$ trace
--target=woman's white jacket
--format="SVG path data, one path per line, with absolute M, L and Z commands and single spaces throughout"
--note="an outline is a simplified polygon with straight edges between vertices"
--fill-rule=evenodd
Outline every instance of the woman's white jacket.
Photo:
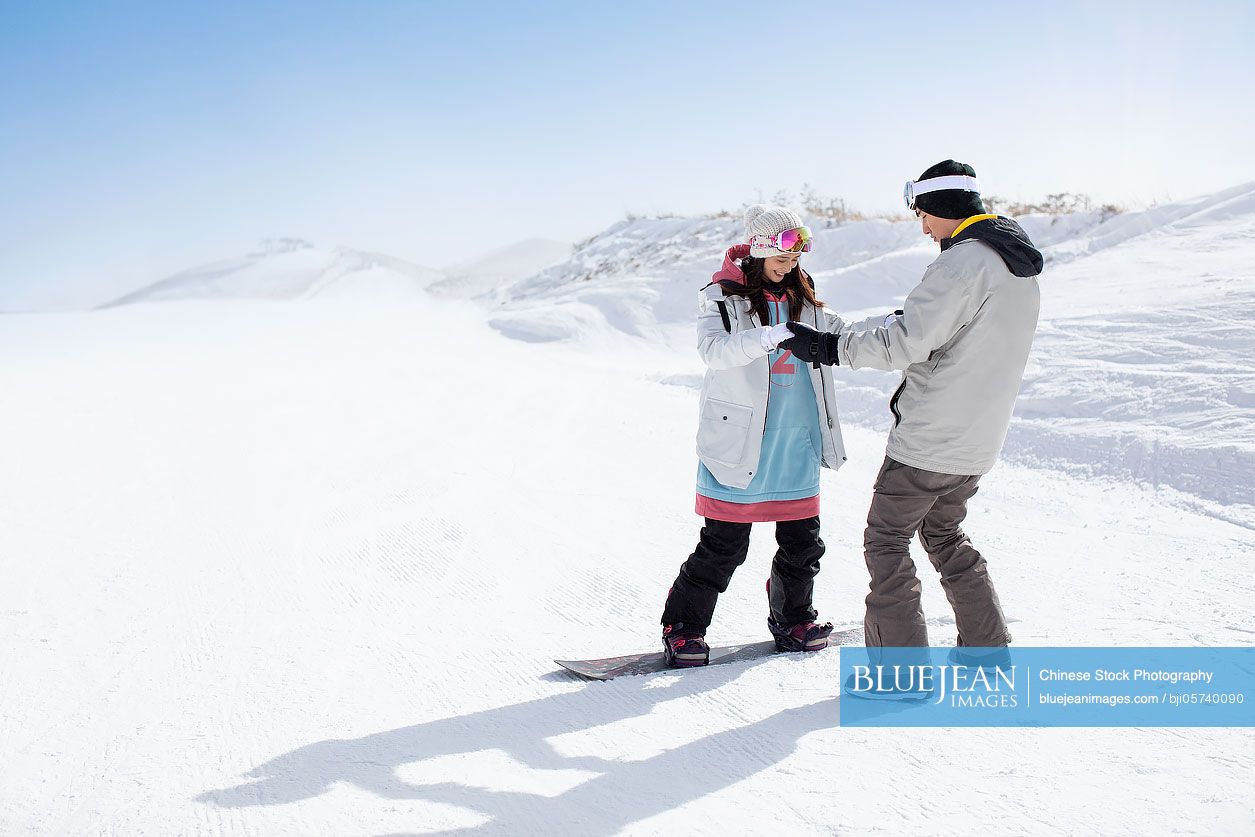
M 698 350 L 707 367 L 701 390 L 696 452 L 718 482 L 730 487 L 745 488 L 751 483 L 758 466 L 770 391 L 769 351 L 762 346 L 760 333 L 765 324 L 759 323 L 747 299 L 739 295 L 726 296 L 723 289 L 716 281 L 699 291 Z M 809 365 L 822 441 L 821 466 L 836 470 L 846 461 L 836 404 L 832 367 Z M 800 321 L 821 331 L 840 332 L 848 326 L 836 313 L 807 305 Z M 741 274 L 733 255 L 738 249 L 732 249 L 716 279 L 733 279 Z M 729 328 L 723 324 L 725 311 Z

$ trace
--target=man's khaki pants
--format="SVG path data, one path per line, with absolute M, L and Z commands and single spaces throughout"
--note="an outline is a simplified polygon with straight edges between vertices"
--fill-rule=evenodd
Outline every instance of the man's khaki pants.
M 921 589 L 909 551 L 909 542 L 918 530 L 920 542 L 938 573 L 956 620 L 959 646 L 1005 646 L 1010 640 L 1005 619 L 985 561 L 960 527 L 967 513 L 967 502 L 977 491 L 978 476 L 947 475 L 920 469 L 886 458 L 875 483 L 865 536 L 865 559 L 871 578 L 866 604 L 865 631 L 867 646 L 927 646 L 928 636 L 921 605 Z

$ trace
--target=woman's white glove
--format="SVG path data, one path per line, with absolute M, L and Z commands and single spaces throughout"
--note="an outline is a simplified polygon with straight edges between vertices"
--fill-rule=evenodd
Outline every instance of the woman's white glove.
M 788 328 L 786 323 L 781 323 L 770 327 L 764 326 L 760 328 L 760 343 L 765 351 L 771 352 L 776 350 L 779 343 L 792 337 L 793 333 Z

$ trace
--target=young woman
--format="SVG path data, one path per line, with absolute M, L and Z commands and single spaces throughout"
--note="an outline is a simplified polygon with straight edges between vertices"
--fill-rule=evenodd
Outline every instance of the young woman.
M 728 249 L 721 269 L 699 295 L 698 347 L 707 368 L 700 399 L 696 512 L 706 519 L 696 549 L 682 566 L 669 592 L 662 617 L 664 651 L 671 666 L 705 665 L 710 655 L 705 637 L 718 597 L 747 556 L 752 523 L 775 522 L 778 547 L 768 582 L 769 628 L 780 650 L 811 651 L 826 647 L 832 623 L 817 624 L 812 604 L 813 584 L 825 547 L 819 533 L 819 468 L 839 468 L 846 459 L 841 438 L 830 366 L 806 366 L 776 344 L 792 336 L 784 324 L 792 319 L 826 332 L 839 332 L 846 324 L 816 299 L 813 284 L 798 261 L 811 248 L 812 236 L 797 214 L 783 207 L 756 205 L 746 210 L 746 243 Z

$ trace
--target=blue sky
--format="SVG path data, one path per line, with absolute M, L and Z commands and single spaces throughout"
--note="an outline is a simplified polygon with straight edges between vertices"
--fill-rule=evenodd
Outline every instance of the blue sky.
M 1254 3 L 693 3 L 281 2 L 0 4 L 0 306 L 129 289 L 200 262 L 241 254 L 265 236 L 288 235 L 378 250 L 437 267 L 534 235 L 571 241 L 596 232 L 629 212 L 697 212 L 733 206 L 806 183 L 868 211 L 897 209 L 903 180 L 948 156 L 974 164 L 987 192 L 1026 199 L 1068 190 L 1130 205 L 1192 196 L 1255 179 Z

